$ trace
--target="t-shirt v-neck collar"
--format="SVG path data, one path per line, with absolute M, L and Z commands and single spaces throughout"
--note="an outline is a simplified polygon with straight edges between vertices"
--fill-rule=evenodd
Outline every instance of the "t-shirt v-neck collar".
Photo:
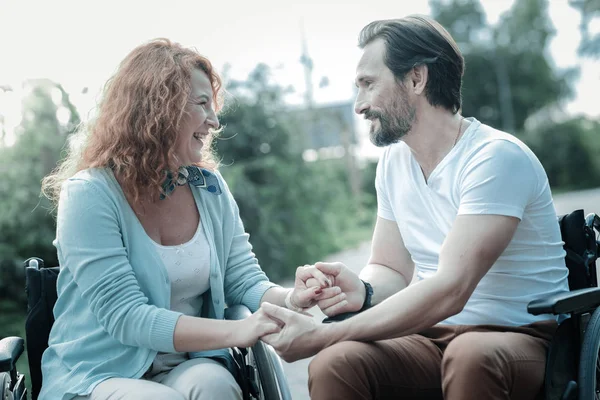
M 411 161 L 416 169 L 419 177 L 418 181 L 425 186 L 429 187 L 432 180 L 436 178 L 436 177 L 453 158 L 460 149 L 466 145 L 470 136 L 480 126 L 480 122 L 473 117 L 464 118 L 471 123 L 470 124 L 453 147 L 435 167 L 427 179 L 426 178 L 420 165 L 410 150 Z

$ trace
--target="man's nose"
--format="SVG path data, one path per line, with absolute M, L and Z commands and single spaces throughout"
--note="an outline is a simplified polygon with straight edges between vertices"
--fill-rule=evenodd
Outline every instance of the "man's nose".
M 354 109 L 355 113 L 361 115 L 359 114 L 364 114 L 369 108 L 368 102 L 358 99 L 355 102 Z

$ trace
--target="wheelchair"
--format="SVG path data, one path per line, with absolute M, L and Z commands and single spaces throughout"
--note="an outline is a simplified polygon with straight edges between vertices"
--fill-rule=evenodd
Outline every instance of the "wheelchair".
M 565 261 L 569 271 L 569 292 L 534 300 L 527 305 L 528 312 L 534 315 L 550 313 L 559 316 L 559 326 L 550 344 L 547 356 L 544 387 L 544 400 L 600 400 L 600 290 L 597 279 L 596 261 L 600 254 L 600 243 L 598 239 L 600 231 L 600 216 L 591 213 L 585 217 L 583 210 L 575 210 L 569 214 L 559 217 L 559 223 L 566 256 Z
M 42 384 L 41 363 L 42 354 L 47 347 L 50 330 L 54 321 L 53 310 L 57 298 L 56 283 L 60 267 L 45 267 L 43 260 L 32 256 L 24 262 L 26 276 L 27 312 L 25 328 L 31 384 L 31 400 L 37 400 Z M 236 379 L 242 390 L 244 400 L 291 400 L 291 396 L 280 358 L 270 346 L 260 341 L 250 348 L 230 348 L 236 368 Z M 8 337 L 0 340 L 0 400 L 28 400 L 24 375 L 16 370 L 16 362 L 25 349 L 25 340 L 19 337 Z M 250 310 L 242 305 L 236 305 L 225 309 L 225 318 L 229 320 L 239 320 L 250 316 Z

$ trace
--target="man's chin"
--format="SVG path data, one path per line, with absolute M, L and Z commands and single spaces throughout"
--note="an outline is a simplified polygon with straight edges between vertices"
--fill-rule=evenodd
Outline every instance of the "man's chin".
M 383 135 L 382 135 L 381 131 L 371 131 L 370 134 L 370 140 L 375 146 L 380 147 L 385 147 L 389 145 L 388 138 Z

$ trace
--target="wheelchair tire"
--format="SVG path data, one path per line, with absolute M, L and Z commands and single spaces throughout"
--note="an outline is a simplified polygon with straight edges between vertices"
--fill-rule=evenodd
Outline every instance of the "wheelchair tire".
M 292 398 L 288 382 L 284 371 L 282 362 L 278 355 L 272 347 L 268 346 L 267 349 L 271 357 L 274 369 L 275 374 L 277 378 L 279 392 L 281 400 L 292 400 Z
M 579 399 L 584 400 L 600 399 L 599 385 L 600 371 L 600 366 L 598 357 L 600 349 L 600 307 L 594 311 L 588 323 L 583 339 L 580 356 L 578 377 Z
M 0 400 L 11 400 L 14 398 L 13 397 L 9 389 L 10 379 L 10 377 L 8 373 L 2 372 L 4 373 L 0 373 Z
M 252 348 L 252 354 L 255 360 L 261 386 L 260 390 L 264 400 L 280 400 L 281 396 L 279 390 L 278 382 L 274 366 L 266 344 L 260 341 L 258 341 Z

